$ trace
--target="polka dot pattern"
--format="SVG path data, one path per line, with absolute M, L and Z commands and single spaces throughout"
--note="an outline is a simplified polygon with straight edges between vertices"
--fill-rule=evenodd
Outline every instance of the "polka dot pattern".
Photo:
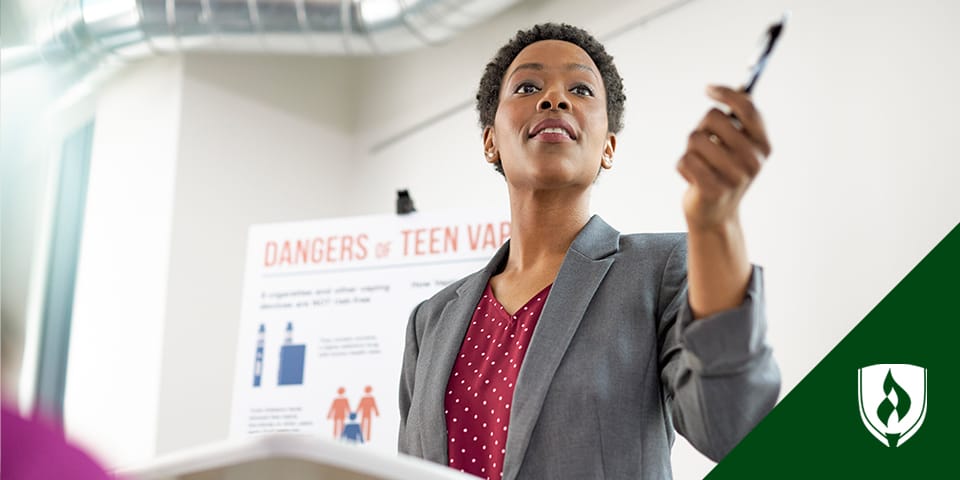
M 445 397 L 445 413 L 448 436 L 448 466 L 482 478 L 497 480 L 501 479 L 507 437 L 509 430 L 510 409 L 519 369 L 551 286 L 538 293 L 514 314 L 509 314 L 497 300 L 488 284 L 476 309 L 450 376 Z

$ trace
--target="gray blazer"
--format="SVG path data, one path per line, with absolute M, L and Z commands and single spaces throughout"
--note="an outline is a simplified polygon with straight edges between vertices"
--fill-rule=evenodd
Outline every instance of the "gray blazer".
M 686 237 L 683 233 L 622 235 L 595 215 L 573 241 L 550 291 L 519 372 L 511 410 L 503 478 L 507 480 L 537 478 L 562 479 L 650 479 L 671 477 L 670 454 L 675 429 L 706 455 L 717 462 L 775 406 L 781 377 L 766 343 L 761 268 L 754 267 L 746 298 L 740 307 L 693 322 L 686 295 Z M 508 245 L 502 246 L 485 268 L 452 284 L 415 308 L 408 324 L 400 385 L 400 452 L 447 465 L 447 432 L 443 410 L 445 389 L 472 314 L 491 275 L 495 274 L 507 257 Z

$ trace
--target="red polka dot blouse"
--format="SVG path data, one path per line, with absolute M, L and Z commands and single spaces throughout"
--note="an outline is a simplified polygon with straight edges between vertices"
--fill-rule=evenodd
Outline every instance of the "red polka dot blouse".
M 445 397 L 445 416 L 448 435 L 448 463 L 450 467 L 484 478 L 496 480 L 501 479 L 514 388 L 521 364 L 551 286 L 538 293 L 511 316 L 497 300 L 488 284 L 476 309 L 450 376 Z

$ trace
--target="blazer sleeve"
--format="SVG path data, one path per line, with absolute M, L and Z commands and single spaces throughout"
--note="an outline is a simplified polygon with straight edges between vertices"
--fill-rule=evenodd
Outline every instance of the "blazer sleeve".
M 665 265 L 660 291 L 658 329 L 660 372 L 664 401 L 677 431 L 685 437 L 702 453 L 714 461 L 720 461 L 775 405 L 780 390 L 780 372 L 765 339 L 766 323 L 763 293 L 762 269 L 754 265 L 745 298 L 740 306 L 694 321 L 687 297 L 686 240 L 685 235 L 674 247 Z
M 416 453 L 410 437 L 410 432 L 407 431 L 409 414 L 412 402 L 416 369 L 419 353 L 419 338 L 416 326 L 416 318 L 422 304 L 421 302 L 412 312 L 406 329 L 405 344 L 402 360 L 402 366 L 399 385 L 399 399 L 400 419 L 398 441 L 398 449 L 400 453 L 412 454 Z

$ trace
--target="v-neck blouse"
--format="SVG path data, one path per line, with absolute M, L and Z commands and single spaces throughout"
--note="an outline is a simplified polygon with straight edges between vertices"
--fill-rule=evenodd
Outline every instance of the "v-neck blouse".
M 511 316 L 495 297 L 488 283 L 471 320 L 449 379 L 444 404 L 447 430 L 448 466 L 484 478 L 495 480 L 502 478 L 503 462 L 510 418 L 510 406 L 518 373 L 536 324 L 540 316 L 551 286 L 546 287 Z

